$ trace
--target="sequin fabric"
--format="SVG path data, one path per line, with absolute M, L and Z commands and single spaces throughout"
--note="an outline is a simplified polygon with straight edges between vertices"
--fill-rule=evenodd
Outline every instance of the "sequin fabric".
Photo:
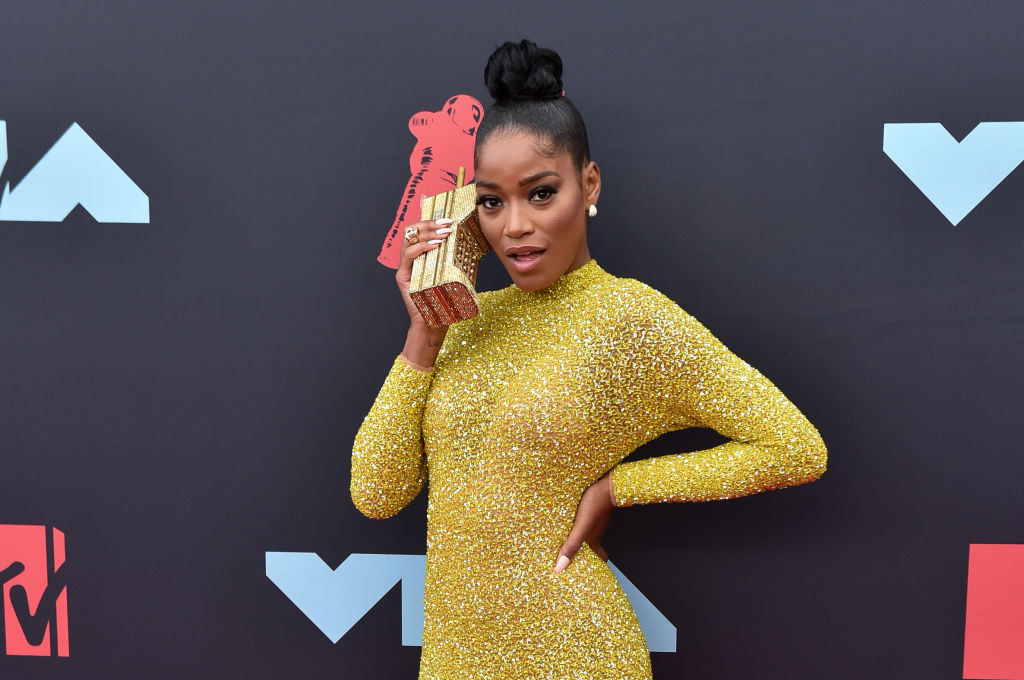
M 450 327 L 432 370 L 418 370 L 396 356 L 383 385 L 356 436 L 352 459 L 351 496 L 358 509 L 371 518 L 387 518 L 403 508 L 428 484 L 425 620 L 419 680 L 652 678 L 650 655 L 635 613 L 610 568 L 585 543 L 565 571 L 553 572 L 558 549 L 568 536 L 582 491 L 610 470 L 617 505 L 723 499 L 812 481 L 825 471 L 826 450 L 819 433 L 775 385 L 732 352 L 696 320 L 665 295 L 638 280 L 611 275 L 592 258 L 542 290 L 526 291 L 514 285 L 482 293 L 479 315 Z M 668 431 L 695 426 L 712 427 L 731 441 L 710 449 L 620 463 L 632 450 Z

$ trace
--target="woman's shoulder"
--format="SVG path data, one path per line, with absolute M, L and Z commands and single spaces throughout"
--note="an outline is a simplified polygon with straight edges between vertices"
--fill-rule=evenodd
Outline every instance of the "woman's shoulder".
M 678 302 L 657 288 L 640 279 L 627 276 L 614 276 L 609 282 L 609 289 L 615 292 L 617 302 L 623 315 L 633 318 L 657 318 L 667 314 L 688 314 Z
M 619 326 L 633 337 L 642 336 L 655 346 L 675 346 L 676 350 L 697 345 L 724 349 L 728 349 L 707 326 L 674 299 L 654 286 L 636 278 L 620 277 L 617 283 L 621 288 L 622 311 L 619 315 Z

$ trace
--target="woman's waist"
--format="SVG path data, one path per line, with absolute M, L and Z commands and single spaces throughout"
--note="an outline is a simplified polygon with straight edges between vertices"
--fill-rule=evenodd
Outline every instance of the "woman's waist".
M 561 572 L 554 571 L 558 548 L 523 549 L 500 554 L 489 550 L 428 550 L 427 558 L 425 598 L 436 604 L 459 602 L 469 611 L 484 613 L 530 606 L 559 610 L 583 599 L 623 604 L 625 594 L 610 568 L 584 543 L 569 566 Z
M 554 505 L 539 504 L 532 507 L 514 503 L 507 503 L 477 499 L 463 503 L 450 498 L 442 502 L 431 502 L 428 508 L 427 527 L 427 544 L 466 549 L 499 551 L 549 548 L 553 545 L 556 549 L 567 538 L 575 516 L 576 504 Z
M 567 538 L 571 524 L 547 520 L 521 522 L 504 518 L 500 519 L 471 517 L 460 517 L 458 521 L 433 520 L 428 522 L 427 537 L 428 558 L 431 553 L 448 555 L 455 557 L 462 555 L 475 555 L 479 559 L 502 559 L 507 556 L 533 560 L 548 553 L 554 554 Z

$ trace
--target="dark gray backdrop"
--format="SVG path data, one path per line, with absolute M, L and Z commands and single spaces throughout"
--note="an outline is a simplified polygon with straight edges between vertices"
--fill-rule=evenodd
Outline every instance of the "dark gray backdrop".
M 604 543 L 612 559 L 679 629 L 678 653 L 652 655 L 656 678 L 959 678 L 962 664 L 966 566 L 969 542 L 1021 542 L 1017 397 L 1021 381 L 1023 171 L 1012 174 L 955 229 L 881 151 L 885 122 L 942 122 L 958 140 L 980 121 L 1024 120 L 1020 3 L 955 1 L 583 3 L 211 3 L 7 3 L 0 7 L 0 120 L 7 120 L 10 159 L 0 180 L 18 182 L 72 122 L 79 123 L 151 198 L 151 225 L 98 224 L 79 208 L 63 223 L 0 223 L 0 524 L 52 524 L 68 534 L 71 658 L 0 657 L 3 678 L 415 678 L 420 648 L 400 646 L 396 588 L 335 646 L 264 575 L 265 550 L 316 551 L 333 567 L 352 552 L 423 553 L 426 495 L 384 523 L 360 516 L 347 495 L 351 441 L 404 338 L 407 319 L 390 270 L 375 259 L 408 177 L 409 116 L 460 92 L 490 103 L 481 79 L 486 56 L 501 41 L 528 37 L 564 56 L 566 90 L 585 117 L 604 182 L 599 217 L 591 223 L 590 252 L 610 273 L 642 279 L 670 296 L 782 389 L 820 430 L 830 451 L 829 471 L 814 485 L 716 504 L 637 506 L 616 512 Z M 713 445 L 718 435 L 695 430 L 671 434 L 635 452 L 640 457 Z M 480 290 L 509 285 L 508 275 L 489 257 L 482 265 Z

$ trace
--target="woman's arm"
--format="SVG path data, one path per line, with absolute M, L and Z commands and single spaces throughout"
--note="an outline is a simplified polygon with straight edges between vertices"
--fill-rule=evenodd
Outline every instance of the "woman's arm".
M 621 463 L 612 468 L 610 478 L 612 501 L 616 506 L 675 501 L 700 501 L 731 498 L 809 482 L 821 476 L 826 469 L 827 451 L 819 432 L 771 381 L 732 352 L 702 324 L 661 293 L 644 284 L 642 311 L 631 320 L 637 354 L 636 359 L 648 384 L 647 392 L 668 425 L 708 427 L 733 440 L 710 449 Z
M 428 472 L 421 431 L 421 421 L 433 375 L 433 368 L 410 362 L 400 353 L 394 360 L 391 368 L 368 414 L 364 419 L 356 435 L 352 451 L 350 488 L 353 504 L 366 516 L 378 519 L 390 517 L 410 503 L 420 492 L 427 480 Z
M 382 387 L 356 435 L 353 448 L 350 487 L 353 503 L 364 514 L 372 518 L 387 518 L 397 513 L 417 496 L 428 479 L 428 467 L 422 440 L 422 418 L 434 371 L 433 367 L 448 331 L 447 327 L 428 329 L 409 293 L 414 259 L 442 243 L 452 231 L 450 218 L 416 222 L 406 228 L 417 233 L 417 241 L 411 242 L 405 237 L 401 243 L 401 260 L 395 276 L 410 322 L 403 351 L 396 357 Z

